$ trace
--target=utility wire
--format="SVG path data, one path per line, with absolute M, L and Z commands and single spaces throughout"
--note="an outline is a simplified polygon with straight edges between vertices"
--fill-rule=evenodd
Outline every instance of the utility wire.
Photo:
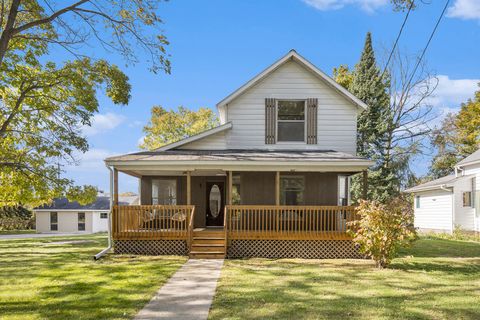
M 383 78 L 384 75 L 387 69 L 395 50 L 402 33 L 407 21 L 412 8 L 413 8 L 415 1 L 416 0 L 412 0 L 412 1 L 409 7 L 398 34 L 389 56 L 389 57 L 385 65 L 381 78 Z
M 410 86 L 412 80 L 423 58 L 438 27 L 443 17 L 450 2 L 450 0 L 447 0 L 443 9 L 439 17 L 426 45 L 423 50 L 421 55 L 418 59 L 412 74 L 407 84 L 407 87 Z

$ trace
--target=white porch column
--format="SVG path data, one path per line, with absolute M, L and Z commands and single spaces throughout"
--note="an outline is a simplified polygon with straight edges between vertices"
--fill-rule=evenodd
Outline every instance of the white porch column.
M 232 171 L 228 171 L 228 178 L 227 199 L 227 203 L 228 205 L 232 205 L 232 193 L 233 183 L 232 178 L 233 180 L 233 175 Z
M 114 177 L 113 178 L 113 185 L 114 183 L 113 190 L 113 205 L 118 205 L 119 201 L 118 183 L 118 171 L 115 167 L 113 170 Z
M 275 203 L 278 207 L 280 204 L 280 172 L 278 171 L 276 172 L 275 181 Z

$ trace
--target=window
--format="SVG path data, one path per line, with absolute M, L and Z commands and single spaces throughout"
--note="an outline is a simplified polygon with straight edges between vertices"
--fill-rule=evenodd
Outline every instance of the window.
M 280 176 L 280 199 L 282 205 L 299 205 L 304 203 L 304 176 Z
M 348 176 L 345 176 L 341 175 L 339 176 L 338 177 L 338 205 L 343 206 L 348 206 L 349 202 L 349 185 Z
M 50 230 L 53 231 L 58 231 L 58 213 L 56 212 L 50 212 Z
M 233 175 L 232 176 L 232 204 L 235 205 L 240 205 L 241 203 L 240 183 L 240 176 L 239 174 L 235 174 Z
M 83 212 L 79 212 L 78 215 L 78 231 L 85 231 L 85 213 Z
M 152 205 L 176 205 L 177 201 L 176 197 L 177 197 L 176 187 L 177 183 L 176 179 L 156 179 L 152 181 Z
M 463 192 L 463 207 L 471 207 L 472 205 L 472 196 L 471 198 L 472 193 L 470 192 Z
M 305 142 L 305 101 L 297 101 L 287 100 L 285 101 L 278 101 L 277 108 L 277 141 L 282 142 Z
M 420 208 L 420 196 L 416 196 L 416 208 Z
M 100 214 L 100 218 L 103 219 L 108 219 L 108 213 L 106 212 L 101 212 Z

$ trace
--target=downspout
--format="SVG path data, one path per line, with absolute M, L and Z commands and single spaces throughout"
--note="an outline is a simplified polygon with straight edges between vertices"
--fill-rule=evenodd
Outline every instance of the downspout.
M 111 218 L 113 205 L 113 169 L 109 166 L 106 163 L 106 166 L 110 172 L 110 185 L 109 206 L 110 210 L 108 216 L 108 247 L 104 249 L 100 252 L 95 255 L 94 256 L 94 260 L 98 260 L 99 259 L 108 252 L 112 249 L 112 239 L 111 230 L 112 222 Z
M 452 213 L 451 230 L 452 235 L 454 230 L 455 214 L 455 196 L 453 189 L 452 190 L 448 188 L 447 188 L 445 184 L 444 184 L 440 186 L 440 189 L 449 192 L 451 192 L 452 196 Z

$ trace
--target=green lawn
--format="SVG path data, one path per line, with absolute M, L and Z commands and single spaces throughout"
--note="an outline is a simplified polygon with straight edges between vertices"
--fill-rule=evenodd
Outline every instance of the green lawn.
M 37 232 L 34 230 L 0 230 L 0 235 L 5 235 L 22 234 L 33 234 Z
M 129 319 L 150 300 L 156 290 L 187 260 L 183 257 L 149 257 L 117 256 L 111 255 L 98 261 L 92 260 L 92 255 L 98 252 L 106 246 L 106 235 L 64 237 L 11 240 L 0 240 L 0 319 Z M 86 240 L 91 242 L 85 243 L 57 244 L 53 242 Z
M 480 243 L 430 238 L 421 238 L 412 249 L 403 251 L 400 258 L 395 259 L 391 269 L 385 270 L 377 270 L 370 260 L 340 260 L 258 259 L 226 261 L 209 318 L 214 319 L 257 319 L 261 318 L 274 319 L 480 319 Z

